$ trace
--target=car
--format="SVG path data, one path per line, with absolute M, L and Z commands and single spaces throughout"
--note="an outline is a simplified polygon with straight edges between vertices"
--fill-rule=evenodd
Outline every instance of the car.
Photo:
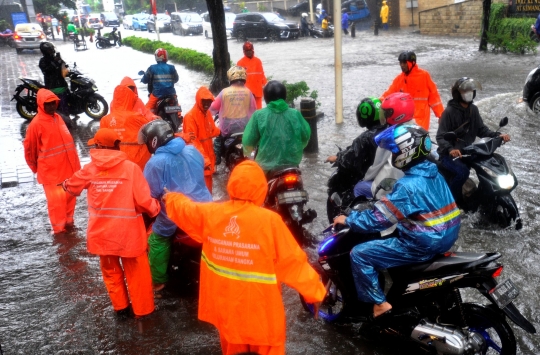
M 196 35 L 203 33 L 202 24 L 203 22 L 201 17 L 198 13 L 192 12 L 172 12 L 171 15 L 171 19 L 172 33 L 176 35 L 181 35 L 185 36 L 189 34 Z
M 292 6 L 287 9 L 287 13 L 292 16 L 296 17 L 301 15 L 301 13 L 309 13 L 310 11 L 309 1 L 303 1 Z
M 274 13 L 268 12 L 250 12 L 248 13 L 242 13 L 237 15 L 233 25 L 233 31 L 232 36 L 236 38 L 240 41 L 244 41 L 248 38 L 253 39 L 268 39 L 272 40 L 287 39 L 297 39 L 300 33 L 298 23 L 284 20 L 282 19 Z
M 171 32 L 171 18 L 169 15 L 163 14 L 156 14 L 157 24 L 159 28 L 159 32 Z M 156 26 L 154 22 L 154 17 L 150 16 L 146 24 L 146 25 L 148 32 L 156 31 Z
M 33 23 L 20 23 L 15 26 L 14 34 L 13 32 L 14 47 L 18 55 L 25 49 L 39 49 L 41 43 L 46 41 L 46 36 L 41 26 L 37 24 Z
M 103 23 L 100 18 L 99 15 L 90 15 L 87 19 L 86 23 L 86 27 L 88 28 L 99 29 L 103 29 L 104 27 Z
M 206 38 L 212 38 L 212 31 L 209 14 L 210 13 L 206 12 L 201 15 L 201 16 L 203 20 L 202 26 L 203 28 L 203 32 Z M 225 12 L 226 31 L 227 39 L 232 38 L 232 35 L 233 23 L 237 15 L 231 12 Z
M 100 14 L 100 18 L 103 23 L 105 27 L 118 27 L 119 25 L 119 21 L 117 15 L 113 12 L 104 12 Z
M 132 21 L 133 17 L 133 15 L 125 15 L 122 20 L 123 28 L 126 29 L 130 30 L 133 29 Z
M 132 26 L 133 30 L 135 30 L 146 31 L 147 29 L 146 23 L 150 16 L 149 15 L 144 13 L 139 13 L 141 14 L 137 14 L 133 15 L 132 20 Z
M 342 3 L 341 7 L 347 9 L 347 11 L 349 22 L 355 22 L 365 20 L 370 20 L 371 18 L 369 9 L 365 0 L 350 0 Z

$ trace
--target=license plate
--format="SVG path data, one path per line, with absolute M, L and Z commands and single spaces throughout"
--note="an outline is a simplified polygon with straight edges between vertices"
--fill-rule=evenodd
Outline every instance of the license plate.
M 504 308 L 514 300 L 519 295 L 519 291 L 515 285 L 508 279 L 491 290 L 490 293 L 494 300 L 497 305 L 502 309 Z
M 165 113 L 168 113 L 181 112 L 182 110 L 181 106 L 165 106 Z
M 307 202 L 308 200 L 308 196 L 307 192 L 303 190 L 298 190 L 300 191 L 293 191 L 281 193 L 277 194 L 278 203 L 281 204 L 287 204 L 300 203 Z

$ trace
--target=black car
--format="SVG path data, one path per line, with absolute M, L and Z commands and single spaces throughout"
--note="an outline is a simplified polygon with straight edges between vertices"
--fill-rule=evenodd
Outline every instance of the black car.
M 202 27 L 203 21 L 201 17 L 198 13 L 192 12 L 172 12 L 171 15 L 171 23 L 172 33 L 176 35 L 181 35 L 185 36 L 189 34 L 197 35 L 203 33 L 203 29 Z
M 303 1 L 292 6 L 287 9 L 287 13 L 292 16 L 300 16 L 302 12 L 303 13 L 309 13 L 310 11 L 309 1 Z
M 172 31 L 171 22 L 171 17 L 165 14 L 158 14 L 156 15 L 157 19 L 157 22 L 159 30 L 159 32 L 170 32 Z M 150 32 L 156 31 L 156 25 L 154 22 L 154 17 L 150 16 L 147 21 L 146 23 L 147 31 Z
M 117 15 L 113 12 L 105 12 L 100 14 L 100 18 L 105 27 L 118 27 L 119 25 L 119 21 Z
M 267 12 L 258 13 L 254 12 L 238 14 L 233 24 L 233 31 L 232 36 L 236 38 L 240 41 L 244 41 L 248 38 L 253 39 L 266 39 L 275 40 L 292 38 L 296 40 L 299 36 L 299 27 L 298 23 L 284 20 L 274 13 Z

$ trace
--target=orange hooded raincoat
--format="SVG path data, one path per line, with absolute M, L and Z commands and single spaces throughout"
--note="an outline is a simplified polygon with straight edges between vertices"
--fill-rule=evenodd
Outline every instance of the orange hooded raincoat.
M 138 96 L 138 90 L 136 84 L 132 78 L 126 76 L 122 80 L 120 84 L 129 88 L 132 88 L 132 91 L 137 95 L 137 99 L 132 109 L 134 111 L 141 114 L 149 119 L 149 120 L 153 120 L 158 118 L 160 118 L 146 108 L 145 104 L 142 101 Z M 111 111 L 115 109 L 114 104 L 116 103 L 113 101 L 110 108 Z
M 145 144 L 138 144 L 138 134 L 140 127 L 153 120 L 134 110 L 135 105 L 139 99 L 136 93 L 124 85 L 119 85 L 114 89 L 113 99 L 111 103 L 111 112 L 100 120 L 100 128 L 110 128 L 116 131 L 121 141 L 120 149 L 126 153 L 129 160 L 137 164 L 143 171 L 145 165 L 151 156 Z
M 256 100 L 257 109 L 261 109 L 262 107 L 263 88 L 267 81 L 261 60 L 253 54 L 253 58 L 249 58 L 245 56 L 238 61 L 236 65 L 246 68 L 247 79 L 246 80 L 245 86 L 250 89 Z
M 432 80 L 428 72 L 414 65 L 407 76 L 403 72 L 396 77 L 389 88 L 382 95 L 380 99 L 382 101 L 389 95 L 396 92 L 410 93 L 415 101 L 415 109 L 414 116 L 416 123 L 425 129 L 429 131 L 430 121 L 430 108 L 432 109 L 436 117 L 440 118 L 444 109 L 436 84 Z
M 191 110 L 185 116 L 183 122 L 183 137 L 190 137 L 188 143 L 192 143 L 199 151 L 203 156 L 205 160 L 205 168 L 204 173 L 206 185 L 211 193 L 212 191 L 212 175 L 215 170 L 215 161 L 216 159 L 214 151 L 212 138 L 219 136 L 220 132 L 219 128 L 215 124 L 213 118 L 209 110 L 204 111 L 202 105 L 202 100 L 215 100 L 209 89 L 203 86 L 199 88 L 196 94 L 195 104 Z
M 310 303 L 322 301 L 326 292 L 317 272 L 308 264 L 306 255 L 300 248 L 279 215 L 267 209 L 261 207 L 267 194 L 267 182 L 262 170 L 254 161 L 244 161 L 232 171 L 227 188 L 231 200 L 223 203 L 194 203 L 180 193 L 169 193 L 165 195 L 167 215 L 193 239 L 203 244 L 201 263 L 199 303 L 199 319 L 214 324 L 227 343 L 278 346 L 285 346 L 285 315 L 281 292 L 281 283 L 285 283 L 300 292 Z

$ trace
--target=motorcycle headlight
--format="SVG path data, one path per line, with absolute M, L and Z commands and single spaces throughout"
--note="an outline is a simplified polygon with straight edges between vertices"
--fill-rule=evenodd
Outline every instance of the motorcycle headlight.
M 501 188 L 504 189 L 510 189 L 514 187 L 515 181 L 513 175 L 509 174 L 507 175 L 502 175 L 497 178 L 498 183 Z
M 98 91 L 98 90 L 97 86 L 93 85 L 92 88 L 92 90 L 97 91 Z

